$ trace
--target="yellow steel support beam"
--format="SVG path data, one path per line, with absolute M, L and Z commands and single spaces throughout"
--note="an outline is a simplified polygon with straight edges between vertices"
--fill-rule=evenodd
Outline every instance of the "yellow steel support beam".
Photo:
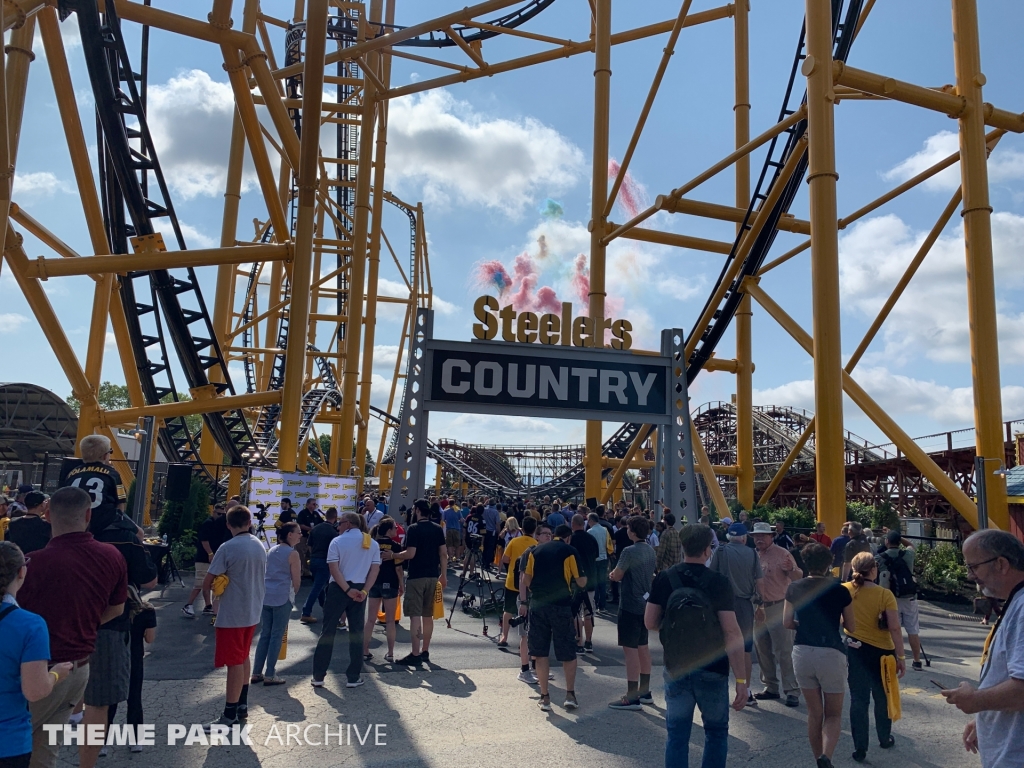
M 964 227 L 967 265 L 967 288 L 977 456 L 1005 462 L 1001 399 L 997 316 L 991 223 L 992 209 L 989 198 L 985 128 L 985 105 L 982 99 L 982 88 L 986 81 L 981 67 L 976 0 L 953 0 L 954 59 L 957 91 L 965 100 L 966 106 L 959 120 Z M 988 520 L 991 526 L 1004 530 L 1010 529 L 1005 478 L 985 472 Z
M 282 402 L 282 390 L 270 391 L 239 395 L 206 398 L 120 409 L 100 411 L 99 422 L 101 426 L 115 427 L 126 424 L 135 424 L 141 417 L 150 416 L 164 420 L 184 416 L 208 413 L 217 413 L 233 410 L 262 407 Z
M 746 207 L 735 207 L 694 200 L 684 199 L 673 201 L 666 197 L 659 196 L 656 201 L 655 206 L 673 213 L 682 213 L 732 222 L 741 223 L 746 215 Z M 779 230 L 801 234 L 810 234 L 810 221 L 800 220 L 789 214 L 784 214 L 780 219 L 777 227 Z
M 825 523 L 829 534 L 836 537 L 846 518 L 845 449 L 843 421 L 842 370 L 840 325 L 839 263 L 836 189 L 838 177 L 835 164 L 834 95 L 831 91 L 832 33 L 831 0 L 806 0 L 806 56 L 801 70 L 807 78 L 809 211 L 813 234 L 811 240 L 811 267 L 816 438 L 815 444 L 816 510 L 818 520 Z
M 652 428 L 650 425 L 642 425 L 628 448 L 626 453 L 618 463 L 609 481 L 608 487 L 603 490 L 599 500 L 599 504 L 607 504 L 613 490 L 621 486 L 625 473 L 631 466 L 635 455 L 647 438 Z
M 752 341 L 752 310 L 749 296 L 743 296 L 735 316 L 736 330 L 736 438 L 737 500 L 746 510 L 752 510 L 754 502 L 753 390 L 752 382 L 753 364 Z M 748 144 L 750 139 L 749 45 L 748 0 L 737 0 L 734 15 L 735 143 L 738 150 Z M 750 200 L 750 162 L 749 153 L 738 158 L 736 165 L 735 198 L 737 208 L 747 208 Z M 737 234 L 741 231 L 741 224 L 737 224 Z
M 388 99 L 396 98 L 511 71 L 526 67 L 567 58 L 594 50 L 594 39 L 577 42 L 503 62 L 491 62 L 486 70 L 461 68 L 456 65 L 448 65 L 461 71 L 455 74 L 435 78 L 390 89 L 386 95 Z M 668 32 L 672 29 L 675 19 L 670 20 L 616 33 L 611 36 L 611 45 L 617 45 L 632 42 Z M 727 18 L 732 15 L 733 4 L 727 5 L 688 15 L 683 28 Z M 425 57 L 418 57 L 402 52 L 391 50 L 387 54 L 415 60 L 423 61 Z
M 319 152 L 321 103 L 323 99 L 323 82 L 329 0 L 309 0 L 306 43 L 306 57 L 303 70 L 303 98 L 302 119 L 303 131 L 297 177 L 298 195 L 294 260 L 292 264 L 291 301 L 289 309 L 288 350 L 305 350 L 309 311 L 312 274 L 314 225 L 316 209 L 317 163 Z M 306 356 L 302 354 L 288 354 L 285 359 L 284 379 L 278 460 L 279 470 L 295 472 L 300 448 L 299 436 Z M 340 446 L 335 446 L 335 452 L 340 452 Z
M 842 371 L 842 388 L 851 399 L 903 453 L 906 457 L 972 525 L 977 526 L 977 507 L 963 491 L 863 389 L 848 373 Z M 750 294 L 797 342 L 807 353 L 813 354 L 815 346 L 810 335 L 772 299 L 760 287 L 754 279 L 746 278 L 741 289 Z
M 852 373 L 917 271 L 925 258 L 958 207 L 962 198 L 959 188 L 921 245 L 917 252 L 847 363 L 844 367 L 845 373 Z M 783 463 L 762 495 L 759 504 L 765 504 L 772 497 L 797 457 L 814 431 L 815 422 L 813 417 L 806 426 L 802 435 Z
M 366 307 L 364 323 L 364 339 L 362 353 L 362 378 L 359 389 L 359 404 L 360 426 L 357 433 L 355 454 L 362 467 L 367 452 L 368 430 L 373 372 L 381 243 L 383 232 L 383 212 L 389 101 L 378 101 L 377 108 L 376 144 L 375 148 L 372 211 L 368 263 Z M 381 70 L 380 78 L 385 91 L 390 85 L 392 58 L 383 56 L 373 56 Z M 389 25 L 394 24 L 395 0 L 387 0 L 384 22 Z M 374 16 L 375 6 L 371 6 L 371 24 L 380 20 Z M 363 478 L 361 473 L 358 491 L 362 491 Z
M 664 232 L 638 227 L 627 231 L 620 237 L 628 239 L 721 254 L 730 254 L 734 243 Z M 608 229 L 616 229 L 619 225 L 609 221 Z
M 293 252 L 292 243 L 239 246 L 178 251 L 149 252 L 132 254 L 98 255 L 76 259 L 39 257 L 29 263 L 28 276 L 44 280 L 51 278 L 71 276 L 115 274 L 123 275 L 137 270 L 166 269 L 248 263 L 259 261 L 271 262 L 291 259 Z
M 691 421 L 690 426 L 693 448 L 695 468 L 700 470 L 704 478 L 719 518 L 728 516 L 730 511 L 714 469 L 707 456 L 703 443 L 695 426 Z
M 837 60 L 833 65 L 833 82 L 867 93 L 939 112 L 956 119 L 964 117 L 968 110 L 968 101 L 958 83 L 957 91 L 927 88 L 851 67 Z M 1024 115 L 997 108 L 988 103 L 978 102 L 976 108 L 981 117 L 980 124 L 1018 133 L 1024 132 Z
M 592 167 L 592 197 L 590 231 L 591 238 L 590 269 L 589 316 L 599 329 L 603 328 L 605 309 L 606 246 L 603 241 L 607 226 L 608 172 L 611 65 L 611 28 L 612 0 L 594 0 L 594 131 Z M 585 497 L 590 498 L 603 496 L 601 457 L 603 446 L 602 422 L 598 421 L 586 421 L 585 476 Z M 591 346 L 604 347 L 604 333 L 600 330 L 591 336 Z
M 359 162 L 356 173 L 355 210 L 352 239 L 351 279 L 349 283 L 348 315 L 356 320 L 346 326 L 345 350 L 346 356 L 342 382 L 342 420 L 340 435 L 345 449 L 337 454 L 335 464 L 342 475 L 350 475 L 362 479 L 364 462 L 361 456 L 352 457 L 351 453 L 357 442 L 356 425 L 358 406 L 361 346 L 362 342 L 366 271 L 368 258 L 368 239 L 371 209 L 370 195 L 373 184 L 374 125 L 377 113 L 376 85 L 368 79 L 363 82 L 363 97 L 359 143 Z M 379 23 L 382 17 L 382 0 L 372 0 L 370 10 L 373 20 Z M 371 68 L 376 67 L 380 57 L 375 51 L 366 58 Z M 363 371 L 368 380 L 373 371 Z M 378 174 L 383 175 L 383 168 L 378 168 Z M 372 349 L 370 359 L 372 366 Z

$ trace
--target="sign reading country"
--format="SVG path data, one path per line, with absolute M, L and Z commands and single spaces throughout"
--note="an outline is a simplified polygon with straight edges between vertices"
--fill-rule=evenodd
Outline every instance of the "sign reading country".
M 428 344 L 426 407 L 431 410 L 529 415 L 578 419 L 591 418 L 609 421 L 619 419 L 666 424 L 670 411 L 668 384 L 671 361 L 665 357 L 632 354 L 608 349 L 549 347 L 482 342 L 470 343 L 435 341 Z

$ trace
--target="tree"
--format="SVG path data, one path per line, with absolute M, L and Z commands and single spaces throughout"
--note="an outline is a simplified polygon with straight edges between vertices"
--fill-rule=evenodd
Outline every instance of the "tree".
M 331 453 L 331 436 L 327 434 L 322 434 L 317 437 L 316 442 L 309 445 L 310 452 L 314 453 L 319 449 L 320 460 L 325 464 L 329 465 Z M 370 477 L 374 475 L 375 471 L 375 465 L 370 452 L 367 448 L 365 455 L 364 477 Z M 306 468 L 306 472 L 317 472 L 318 468 L 312 462 L 308 462 Z M 356 446 L 353 442 L 352 453 L 353 460 L 355 456 Z
M 106 410 L 113 410 L 129 408 L 131 404 L 127 386 L 114 384 L 108 381 L 101 383 L 97 397 L 100 406 Z M 66 399 L 67 404 L 77 416 L 80 412 L 81 403 L 72 393 Z
M 101 383 L 97 397 L 99 405 L 105 410 L 117 410 L 131 408 L 131 403 L 127 386 L 115 384 L 108 381 Z M 190 433 L 194 436 L 198 434 L 203 424 L 201 415 L 190 415 L 185 417 Z M 76 415 L 80 414 L 81 403 L 72 393 L 66 399 L 67 404 Z M 185 402 L 192 401 L 190 394 L 178 392 L 176 400 Z M 169 393 L 163 397 L 160 402 L 165 403 L 174 402 L 174 397 Z

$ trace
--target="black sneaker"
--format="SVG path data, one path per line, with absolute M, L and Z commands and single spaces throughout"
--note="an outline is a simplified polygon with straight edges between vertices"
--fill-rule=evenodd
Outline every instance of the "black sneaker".
M 623 710 L 638 711 L 642 709 L 640 700 L 630 699 L 626 696 L 622 696 L 621 698 L 609 703 L 607 707 L 618 710 Z
M 206 605 L 201 613 L 204 615 L 214 615 L 214 609 L 212 605 Z
M 863 762 L 866 758 L 866 751 L 857 750 L 852 753 L 852 759 L 858 763 Z
M 423 663 L 430 663 L 429 653 L 428 651 L 422 651 L 419 657 Z
M 799 706 L 799 697 L 795 695 L 787 695 L 785 701 L 785 705 L 791 708 L 795 708 Z
M 409 666 L 419 666 L 423 661 L 422 657 L 411 653 L 406 656 L 395 661 L 395 664 Z
M 592 642 L 588 641 L 584 643 L 584 651 L 587 653 L 593 653 L 593 646 Z
M 754 699 L 759 701 L 766 700 L 777 700 L 781 698 L 781 694 L 769 691 L 767 689 L 760 692 L 752 694 Z
M 891 734 L 885 742 L 880 743 L 880 748 L 885 749 L 891 749 L 895 744 L 895 739 Z
M 916 671 L 922 671 L 923 669 L 922 662 L 920 661 L 913 661 L 912 664 L 912 669 Z
M 639 700 L 641 704 L 654 705 L 653 697 L 650 691 L 648 691 L 639 696 Z
M 239 721 L 244 723 L 247 719 L 248 715 L 248 710 L 247 706 L 239 706 L 237 710 L 237 718 Z
M 585 649 L 583 645 L 580 645 L 576 646 L 576 654 L 578 655 L 582 655 L 585 653 Z
M 817 768 L 834 768 L 833 764 L 830 759 L 825 755 L 820 755 L 816 760 Z

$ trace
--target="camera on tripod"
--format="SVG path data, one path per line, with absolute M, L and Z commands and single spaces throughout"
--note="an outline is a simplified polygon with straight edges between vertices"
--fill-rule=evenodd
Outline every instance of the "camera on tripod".
M 255 519 L 261 523 L 265 520 L 267 516 L 266 505 L 262 504 L 256 504 L 256 511 L 254 514 Z

